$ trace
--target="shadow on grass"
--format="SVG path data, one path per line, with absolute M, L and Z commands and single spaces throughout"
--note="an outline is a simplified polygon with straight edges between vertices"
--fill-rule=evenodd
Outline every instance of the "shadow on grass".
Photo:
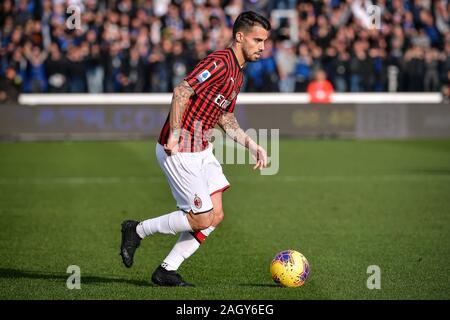
M 277 288 L 282 288 L 282 287 L 274 283 L 275 284 L 270 284 L 252 283 L 242 283 L 244 284 L 239 284 L 239 286 L 248 287 L 265 287 L 270 288 L 268 287 Z
M 67 281 L 70 274 L 55 273 L 47 272 L 35 271 L 23 270 L 4 268 L 0 268 L 0 278 L 15 279 L 23 278 L 30 279 L 53 280 L 58 280 Z M 148 287 L 154 286 L 150 281 L 136 280 L 116 278 L 105 277 L 99 276 L 85 276 L 81 275 L 81 283 L 84 284 L 114 283 L 130 284 L 135 286 Z
M 450 168 L 425 168 L 427 169 L 422 169 L 410 170 L 406 171 L 406 173 L 411 174 L 423 175 L 436 176 L 449 176 L 450 174 Z

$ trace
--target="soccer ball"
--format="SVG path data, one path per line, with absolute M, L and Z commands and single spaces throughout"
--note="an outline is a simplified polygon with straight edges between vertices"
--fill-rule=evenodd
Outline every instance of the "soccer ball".
M 270 270 L 273 280 L 278 284 L 285 287 L 299 287 L 303 285 L 307 279 L 310 271 L 309 264 L 306 258 L 300 253 L 294 250 L 284 250 L 286 251 L 279 252 L 271 262 Z

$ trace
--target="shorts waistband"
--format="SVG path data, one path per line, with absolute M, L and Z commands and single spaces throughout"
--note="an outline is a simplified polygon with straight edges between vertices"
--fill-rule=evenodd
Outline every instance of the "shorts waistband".
M 201 151 L 193 152 L 180 151 L 180 153 L 185 154 L 203 154 L 207 153 L 212 152 L 213 148 L 213 144 L 212 143 L 208 143 L 208 147 Z M 158 145 L 162 147 L 164 146 L 161 143 L 157 142 Z

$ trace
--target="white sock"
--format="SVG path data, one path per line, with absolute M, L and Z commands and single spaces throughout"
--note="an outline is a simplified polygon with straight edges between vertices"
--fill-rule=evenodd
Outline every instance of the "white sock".
M 205 229 L 201 230 L 201 234 L 202 232 L 207 238 L 210 234 L 210 233 L 214 231 L 215 229 L 215 227 L 213 226 L 211 226 Z
M 177 270 L 184 260 L 191 256 L 200 246 L 200 244 L 194 237 L 190 232 L 183 232 L 174 246 L 171 251 L 165 259 L 162 265 L 166 270 Z
M 179 210 L 174 212 L 154 218 L 150 219 L 140 222 L 136 228 L 136 231 L 141 238 L 152 235 L 156 233 L 167 234 L 175 234 L 181 232 L 187 231 L 191 232 L 193 231 L 190 225 L 185 212 Z
M 211 226 L 206 229 L 194 233 L 188 232 L 183 232 L 180 236 L 178 240 L 171 251 L 165 259 L 161 265 L 167 270 L 177 270 L 184 261 L 188 258 L 200 247 L 200 243 L 204 241 L 209 234 L 216 228 Z

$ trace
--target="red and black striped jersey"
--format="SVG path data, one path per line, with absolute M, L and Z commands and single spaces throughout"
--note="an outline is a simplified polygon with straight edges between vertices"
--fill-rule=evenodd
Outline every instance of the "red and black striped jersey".
M 198 152 L 206 149 L 208 145 L 208 141 L 207 134 L 208 130 L 213 129 L 218 122 L 221 115 L 225 112 L 233 112 L 236 102 L 237 97 L 243 83 L 243 73 L 234 52 L 230 47 L 226 49 L 213 52 L 202 60 L 188 76 L 184 78 L 195 92 L 189 100 L 182 118 L 182 122 L 179 149 L 180 152 Z M 163 145 L 168 141 L 170 130 L 170 111 L 159 137 L 158 142 Z

